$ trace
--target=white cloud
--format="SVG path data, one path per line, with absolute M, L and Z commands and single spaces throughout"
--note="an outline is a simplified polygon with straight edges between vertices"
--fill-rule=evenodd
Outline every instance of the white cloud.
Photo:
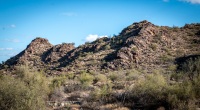
M 13 50 L 13 48 L 4 48 L 7 50 Z
M 178 0 L 180 1 L 189 2 L 193 4 L 200 4 L 200 0 Z
M 16 25 L 14 24 L 10 24 L 12 25 L 0 26 L 2 29 L 3 30 L 5 30 L 11 28 L 16 28 Z
M 13 48 L 0 48 L 0 50 L 3 50 L 1 51 L 6 50 L 13 50 Z
M 90 42 L 94 41 L 99 38 L 105 37 L 109 37 L 106 35 L 104 35 L 100 36 L 96 34 L 89 34 L 86 38 L 85 40 L 88 42 Z
M 61 13 L 61 15 L 66 16 L 72 17 L 73 16 L 77 16 L 77 13 L 71 12 L 63 12 L 65 13 Z
M 8 42 L 19 43 L 21 41 L 17 39 L 5 39 L 4 41 Z
M 17 25 L 13 24 L 9 26 L 12 28 L 15 28 L 16 26 Z

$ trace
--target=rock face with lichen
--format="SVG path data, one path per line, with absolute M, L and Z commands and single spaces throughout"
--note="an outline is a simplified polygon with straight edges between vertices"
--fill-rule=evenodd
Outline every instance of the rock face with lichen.
M 200 55 L 200 24 L 188 24 L 183 27 L 177 27 L 157 26 L 147 21 L 140 21 L 142 22 L 135 23 L 123 29 L 119 35 L 108 38 L 106 37 L 97 39 L 96 41 L 79 46 L 75 48 L 72 43 L 65 43 L 53 46 L 53 45 L 49 43 L 47 39 L 39 38 L 34 39 L 27 47 L 26 49 L 17 55 L 6 61 L 5 64 L 11 67 L 17 65 L 27 64 L 32 67 L 39 69 L 45 68 L 48 74 L 55 73 L 69 72 L 88 71 L 93 71 L 112 70 L 121 69 L 136 68 L 140 68 L 145 69 L 151 72 L 152 68 L 157 67 L 164 68 L 174 63 L 176 58 L 185 56 L 194 55 Z

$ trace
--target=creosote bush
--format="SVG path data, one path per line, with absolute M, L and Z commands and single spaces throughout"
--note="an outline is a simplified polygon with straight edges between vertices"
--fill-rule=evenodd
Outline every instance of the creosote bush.
M 138 97 L 140 101 L 144 104 L 152 103 L 153 101 L 157 100 L 161 100 L 162 98 L 161 93 L 162 95 L 163 91 L 167 85 L 167 83 L 165 79 L 162 75 L 158 74 L 150 74 L 145 76 L 147 77 L 143 79 L 139 79 L 136 84 L 132 90 L 132 94 L 134 97 Z M 151 99 L 152 100 L 147 100 L 147 99 Z
M 198 57 L 193 59 L 191 58 L 187 60 L 187 61 L 182 64 L 182 66 L 181 71 L 187 75 L 190 80 L 192 80 L 196 77 L 200 76 L 200 57 Z
M 62 75 L 60 76 L 56 76 L 58 77 L 53 78 L 51 85 L 51 87 L 56 88 L 58 88 L 64 84 L 66 80 L 66 76 Z
M 195 81 L 188 80 L 180 83 L 169 84 L 166 79 L 162 74 L 147 74 L 144 79 L 139 79 L 136 83 L 133 88 L 126 93 L 130 95 L 128 95 L 127 100 L 133 99 L 137 99 L 135 101 L 140 104 L 146 106 L 161 105 L 167 107 L 167 109 L 185 109 L 190 110 L 194 109 L 200 105 L 196 105 L 195 103 L 197 103 L 200 96 L 200 85 L 199 87 L 200 81 L 200 77 L 195 78 Z
M 34 72 L 30 72 L 28 68 L 25 66 L 20 66 L 22 67 L 18 67 L 16 72 L 15 74 L 19 77 L 15 78 L 11 76 L 5 75 L 4 75 L 0 77 L 0 85 L 1 83 L 0 92 L 0 103 L 1 101 L 0 108 L 2 110 L 36 110 L 40 109 L 41 110 L 46 109 L 46 101 L 50 92 L 48 84 L 48 80 L 46 78 L 42 73 Z
M 134 69 L 131 70 L 126 73 L 126 80 L 128 81 L 137 80 L 141 74 L 141 73 Z
M 108 77 L 111 81 L 116 82 L 114 81 L 119 81 L 124 80 L 125 76 L 125 74 L 119 71 L 117 72 L 110 72 L 108 75 Z
M 83 74 L 82 72 L 78 78 L 80 82 L 83 87 L 87 87 L 93 83 L 94 77 L 94 76 L 89 73 L 83 72 Z
M 98 101 L 102 100 L 100 101 L 105 101 L 109 100 L 110 97 L 109 96 L 111 95 L 113 84 L 109 81 L 101 87 L 100 88 L 96 88 L 93 92 L 91 92 L 89 101 L 90 100 L 94 100 L 95 101 L 100 100 Z
M 106 82 L 108 80 L 106 76 L 107 75 L 101 74 L 97 74 L 96 76 L 95 74 L 95 79 L 93 79 L 97 82 Z

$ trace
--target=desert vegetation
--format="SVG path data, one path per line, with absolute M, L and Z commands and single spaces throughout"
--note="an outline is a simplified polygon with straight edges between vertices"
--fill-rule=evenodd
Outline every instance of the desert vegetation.
M 0 90 L 0 103 L 1 101 L 0 109 L 3 110 L 37 110 L 38 108 L 43 109 L 47 108 L 46 107 L 46 101 L 50 92 L 49 84 L 48 80 L 44 74 L 39 72 L 33 72 L 29 71 L 28 67 L 24 66 L 19 66 L 21 67 L 17 67 L 15 72 L 11 75 L 3 75 L 1 72 L 0 81 L 1 85 Z
M 1 81 L 0 95 L 1 109 L 8 110 L 20 109 L 24 110 L 31 109 L 45 109 L 50 106 L 47 102 L 50 100 L 56 100 L 64 103 L 68 103 L 65 101 L 76 101 L 79 108 L 88 109 L 156 109 L 160 107 L 163 107 L 167 109 L 190 109 L 192 110 L 199 107 L 200 89 L 200 77 L 199 73 L 200 65 L 200 57 L 195 58 L 186 60 L 182 65 L 182 68 L 176 68 L 173 73 L 165 73 L 165 71 L 156 71 L 150 74 L 140 71 L 133 69 L 128 71 L 126 70 L 116 71 L 105 73 L 91 73 L 83 72 L 76 75 L 72 73 L 60 76 L 52 77 L 46 77 L 44 73 L 40 72 L 30 71 L 27 66 L 23 66 L 17 67 L 15 72 L 10 75 L 5 75 L 1 74 Z M 58 104 L 54 107 L 68 108 L 72 108 L 72 104 L 64 105 L 58 105 Z M 69 97 L 63 98 L 65 95 Z

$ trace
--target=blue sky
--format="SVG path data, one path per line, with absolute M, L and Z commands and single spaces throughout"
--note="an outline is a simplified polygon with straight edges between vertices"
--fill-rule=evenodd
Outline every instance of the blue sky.
M 200 22 L 200 0 L 0 0 L 0 62 L 4 61 L 22 51 L 34 38 L 39 37 L 47 38 L 52 45 L 60 44 L 64 42 L 69 43 L 74 42 L 76 46 L 83 44 L 87 41 L 91 41 L 99 37 L 104 36 L 112 36 L 113 34 L 118 35 L 122 29 L 130 25 L 134 22 L 138 22 L 143 20 L 147 20 L 157 25 L 176 26 L 182 26 L 188 23 L 195 23 Z

